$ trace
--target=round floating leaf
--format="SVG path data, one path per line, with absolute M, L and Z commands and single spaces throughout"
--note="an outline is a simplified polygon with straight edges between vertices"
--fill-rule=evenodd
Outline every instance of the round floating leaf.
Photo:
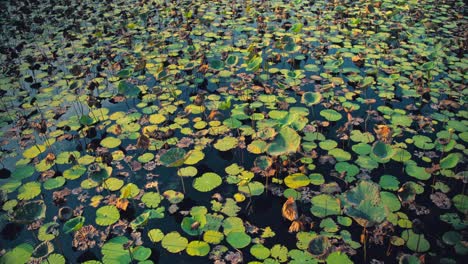
M 287 126 L 283 126 L 273 142 L 268 145 L 267 149 L 267 153 L 273 156 L 277 156 L 296 152 L 300 145 L 301 138 L 296 131 Z
M 379 185 L 384 189 L 395 191 L 399 189 L 399 183 L 398 179 L 394 176 L 390 175 L 382 175 L 379 182 Z
M 230 136 L 227 136 L 223 138 L 218 140 L 214 145 L 215 148 L 221 151 L 227 151 L 236 148 L 238 144 L 238 139 L 234 137 Z
M 454 245 L 462 241 L 463 237 L 459 232 L 453 231 L 448 231 L 447 233 L 446 231 L 442 237 L 442 238 L 444 242 L 445 243 L 449 245 Z
M 27 178 L 33 175 L 35 171 L 35 169 L 33 166 L 27 165 L 23 165 L 25 166 L 20 166 L 16 167 L 15 172 L 14 170 L 11 176 L 16 179 L 19 180 Z
M 221 185 L 222 181 L 222 179 L 218 174 L 210 172 L 206 173 L 205 173 L 200 177 L 196 178 L 193 182 L 193 187 L 197 190 L 201 192 L 208 192 L 212 190 Z
M 52 243 L 48 241 L 45 241 L 36 246 L 36 247 L 32 253 L 32 256 L 30 256 L 34 259 L 41 259 L 45 258 L 49 255 L 54 251 L 54 247 Z
M 196 175 L 198 171 L 196 167 L 190 166 L 182 168 L 180 168 L 177 172 L 178 176 L 185 177 L 192 177 Z
M 165 191 L 163 194 L 166 199 L 169 200 L 170 203 L 175 204 L 179 203 L 184 200 L 184 195 L 183 193 L 172 190 L 167 190 L 169 191 Z
M 465 214 L 468 212 L 468 196 L 463 194 L 459 194 L 455 196 L 454 196 L 452 200 L 454 204 L 455 207 L 461 212 Z
M 311 210 L 310 208 L 312 214 L 316 216 L 322 218 L 331 215 L 336 215 L 341 214 L 341 208 L 339 199 L 336 198 L 330 195 L 325 194 L 321 194 L 321 195 L 314 196 L 311 200 L 312 205 Z
M 163 239 L 164 235 L 164 233 L 159 229 L 152 229 L 148 232 L 148 236 L 152 242 L 156 243 L 161 241 Z
M 143 246 L 136 246 L 132 251 L 132 256 L 134 260 L 141 261 L 138 263 L 142 263 L 143 262 L 150 257 L 152 253 L 151 249 Z
M 238 56 L 234 55 L 229 55 L 227 59 L 226 60 L 226 64 L 231 67 L 236 65 L 238 62 Z
M 284 180 L 285 184 L 290 188 L 292 188 L 294 189 L 307 186 L 310 182 L 310 180 L 305 174 L 299 173 L 294 173 L 294 174 L 287 176 Z
M 118 210 L 115 206 L 111 205 L 107 205 L 100 208 L 96 211 L 96 223 L 99 225 L 104 226 L 108 226 L 113 224 L 119 220 L 120 218 L 120 214 Z
M 81 165 L 74 165 L 74 166 L 69 169 L 68 169 L 63 172 L 63 176 L 65 179 L 72 180 L 77 179 L 83 175 L 86 172 L 87 168 Z
M 388 192 L 382 192 L 380 193 L 383 204 L 392 212 L 394 212 L 400 210 L 401 206 L 400 202 L 398 198 L 395 194 Z
M 149 122 L 152 124 L 159 124 L 163 123 L 166 119 L 166 117 L 164 115 L 160 114 L 154 114 L 149 117 Z
M 426 171 L 425 168 L 417 166 L 416 162 L 407 162 L 405 168 L 406 173 L 411 176 L 420 180 L 428 180 L 431 176 L 431 174 Z
M 262 57 L 260 56 L 256 56 L 254 57 L 248 61 L 247 62 L 247 66 L 246 70 L 249 71 L 257 71 L 260 67 L 263 61 Z
M 440 167 L 443 169 L 450 169 L 455 167 L 459 163 L 460 159 L 460 155 L 456 153 L 452 153 L 448 155 L 440 161 Z
M 85 218 L 81 216 L 70 219 L 66 222 L 65 223 L 63 227 L 63 230 L 65 233 L 66 234 L 77 231 L 82 228 L 83 224 L 84 224 Z
M 342 115 L 338 112 L 336 110 L 330 109 L 326 109 L 321 111 L 320 110 L 320 115 L 326 119 L 326 120 L 331 121 L 337 121 L 341 119 L 342 117 Z
M 366 155 L 370 153 L 372 148 L 369 144 L 363 143 L 359 143 L 357 144 L 352 146 L 352 150 L 358 154 L 361 155 Z
M 20 200 L 30 200 L 34 198 L 40 194 L 41 192 L 41 184 L 38 182 L 28 182 L 20 187 L 18 191 L 18 196 L 16 197 Z
M 251 241 L 251 237 L 244 232 L 231 232 L 227 235 L 226 239 L 229 244 L 235 248 L 240 249 L 245 247 L 249 245 Z
M 104 181 L 103 187 L 111 191 L 116 191 L 123 187 L 124 182 L 123 180 L 116 178 L 109 178 Z
M 60 187 L 64 185 L 66 181 L 64 177 L 57 177 L 53 178 L 49 178 L 49 179 L 45 181 L 43 185 L 44 189 L 49 190 L 55 189 Z
M 36 145 L 32 146 L 28 149 L 23 152 L 23 155 L 25 158 L 32 159 L 36 157 L 40 154 L 46 150 L 46 146 L 44 145 Z
M 261 244 L 254 244 L 250 249 L 250 253 L 255 257 L 260 260 L 263 260 L 269 257 L 270 255 L 270 250 Z
M 15 263 L 27 263 L 29 260 L 34 250 L 33 246 L 31 244 L 27 243 L 22 243 L 17 246 L 10 251 L 7 251 L 0 259 L 0 263 L 4 264 Z
M 184 164 L 188 165 L 192 165 L 196 164 L 200 161 L 205 157 L 205 154 L 200 150 L 195 149 L 195 150 L 190 151 L 187 155 L 188 156 L 184 162 Z
M 187 239 L 181 236 L 178 232 L 174 231 L 167 234 L 166 234 L 162 240 L 162 247 L 172 253 L 177 253 L 182 251 L 187 248 L 188 241 Z
M 288 251 L 287 247 L 284 246 L 279 244 L 277 244 L 273 246 L 270 251 L 271 251 L 271 257 L 278 261 L 282 263 L 287 261 L 288 257 Z
M 152 153 L 146 153 L 138 157 L 138 161 L 142 163 L 146 163 L 150 161 L 154 158 L 154 154 Z
M 121 144 L 121 140 L 117 138 L 113 137 L 107 137 L 100 141 L 101 146 L 108 148 L 114 148 L 120 145 Z
M 215 70 L 220 70 L 224 68 L 224 62 L 220 60 L 212 60 L 210 63 L 210 67 Z
M 45 217 L 46 210 L 46 206 L 44 202 L 45 201 L 39 200 L 37 201 L 30 201 L 15 209 L 12 214 L 13 220 L 13 222 L 22 223 L 28 223 L 36 221 Z
M 393 156 L 395 152 L 392 146 L 388 144 L 386 144 L 380 141 L 377 141 L 372 147 L 371 154 L 370 156 L 375 160 L 382 163 L 388 162 Z
M 302 95 L 301 102 L 307 105 L 308 106 L 310 106 L 318 104 L 322 99 L 322 95 L 318 92 L 306 92 Z
M 161 196 L 159 193 L 153 192 L 147 192 L 142 196 L 141 200 L 147 207 L 152 208 L 157 208 L 159 205 L 161 201 Z
M 105 243 L 102 247 L 101 251 L 103 255 L 102 259 L 103 263 L 131 263 L 131 258 L 129 250 L 123 247 L 127 242 L 128 244 L 129 239 L 123 236 L 118 236 L 111 239 Z
M 220 243 L 224 238 L 224 236 L 221 232 L 213 230 L 207 230 L 203 235 L 203 240 L 208 243 L 216 245 Z
M 172 148 L 160 156 L 160 161 L 164 166 L 171 167 L 177 167 L 183 164 L 185 160 L 186 152 L 184 149 L 180 148 Z
M 430 245 L 428 241 L 425 238 L 423 234 L 417 234 L 412 231 L 414 230 L 404 230 L 401 236 L 406 242 L 407 247 L 411 250 L 417 252 L 424 252 L 429 250 L 430 249 Z
M 134 230 L 135 230 L 144 226 L 145 226 L 150 218 L 150 212 L 144 212 L 138 216 L 131 222 L 130 223 L 130 227 Z
M 203 241 L 191 241 L 187 246 L 186 250 L 188 255 L 193 256 L 205 256 L 209 253 L 210 249 L 210 248 L 209 244 Z
M 263 184 L 257 181 L 251 181 L 253 182 L 249 182 L 247 185 L 243 185 L 238 187 L 239 191 L 247 195 L 257 196 L 261 195 L 264 191 L 265 188 Z
M 264 152 L 266 150 L 267 144 L 265 141 L 261 140 L 254 140 L 247 146 L 247 150 L 251 153 L 256 154 L 260 154 Z
M 324 257 L 331 245 L 331 244 L 328 238 L 324 236 L 317 236 L 311 240 L 308 246 L 308 250 L 312 255 L 318 257 L 316 258 L 320 258 Z
M 128 183 L 128 184 L 121 188 L 120 193 L 121 193 L 120 198 L 132 198 L 136 196 L 140 193 L 140 190 L 136 184 L 132 183 Z
M 326 262 L 328 264 L 353 264 L 353 262 L 346 254 L 339 251 L 337 251 L 332 253 L 327 257 Z
M 47 258 L 46 261 L 43 261 L 42 264 L 48 263 L 61 264 L 65 264 L 66 262 L 66 261 L 63 255 L 55 253 L 54 254 L 50 254 Z
M 414 136 L 413 137 L 414 145 L 419 148 L 425 150 L 429 150 L 433 148 L 434 148 L 435 145 L 429 137 L 421 135 L 416 135 Z

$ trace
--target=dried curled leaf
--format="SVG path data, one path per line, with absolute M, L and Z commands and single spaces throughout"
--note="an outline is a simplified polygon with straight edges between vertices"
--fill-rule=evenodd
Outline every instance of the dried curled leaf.
M 282 211 L 282 216 L 287 219 L 291 221 L 293 221 L 297 220 L 298 217 L 297 206 L 293 197 L 289 197 L 287 201 L 283 204 Z
M 392 131 L 390 127 L 386 125 L 377 125 L 377 128 L 374 128 L 375 133 L 377 134 L 377 138 L 383 142 L 386 143 L 390 143 L 392 140 Z
M 289 228 L 288 232 L 291 233 L 302 231 L 304 228 L 304 226 L 302 222 L 298 220 L 296 220 L 292 222 Z

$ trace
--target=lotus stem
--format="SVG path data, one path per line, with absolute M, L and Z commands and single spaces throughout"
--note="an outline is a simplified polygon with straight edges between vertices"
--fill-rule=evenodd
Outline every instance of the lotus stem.
M 179 176 L 181 181 L 183 191 L 184 195 L 186 193 L 184 181 L 182 176 Z M 159 193 L 159 190 L 158 191 Z

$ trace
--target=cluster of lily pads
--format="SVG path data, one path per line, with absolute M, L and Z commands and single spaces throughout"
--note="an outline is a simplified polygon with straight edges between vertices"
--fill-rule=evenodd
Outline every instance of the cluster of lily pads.
M 460 263 L 468 251 L 466 230 L 468 209 L 466 157 L 468 136 L 466 101 L 467 44 L 463 1 L 413 0 L 228 1 L 148 0 L 84 1 L 31 0 L 1 2 L 0 86 L 0 164 L 0 263 L 165 263 L 170 261 L 193 263 L 380 263 L 387 262 L 412 263 Z

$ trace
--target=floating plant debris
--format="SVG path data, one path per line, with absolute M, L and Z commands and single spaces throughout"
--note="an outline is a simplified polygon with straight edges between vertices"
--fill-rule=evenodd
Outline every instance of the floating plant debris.
M 21 263 L 325 263 L 462 263 L 468 253 L 467 222 L 468 206 L 466 157 L 468 136 L 467 85 L 467 24 L 464 0 L 381 0 L 361 1 L 337 0 L 207 1 L 169 0 L 59 1 L 24 1 L 1 1 L 0 90 L 0 264 Z

